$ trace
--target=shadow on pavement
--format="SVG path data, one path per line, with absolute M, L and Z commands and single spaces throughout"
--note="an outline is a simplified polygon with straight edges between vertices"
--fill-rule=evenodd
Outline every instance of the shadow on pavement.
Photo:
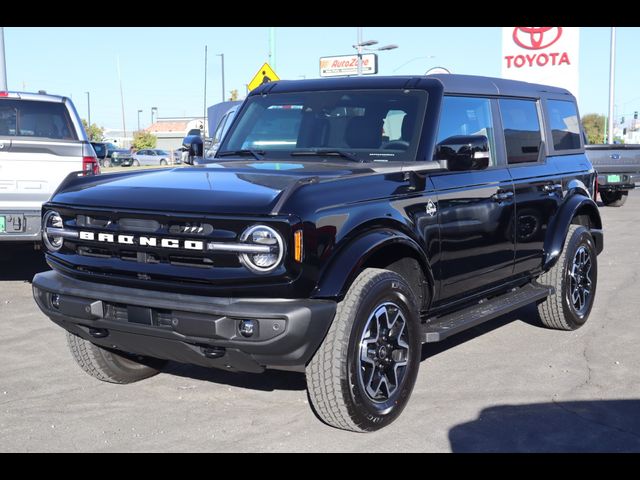
M 448 432 L 452 452 L 640 452 L 640 400 L 594 400 L 514 405 L 504 405 L 483 409 L 476 420 L 455 426 Z
M 535 304 L 531 304 L 517 310 L 481 324 L 468 330 L 459 333 L 440 342 L 424 344 L 422 348 L 422 354 L 421 361 L 436 355 L 480 336 L 510 323 L 516 320 L 519 320 L 533 327 L 544 328 L 538 317 L 537 309 Z
M 293 391 L 297 390 L 301 391 L 306 389 L 306 382 L 304 373 L 270 370 L 260 373 L 229 372 L 213 368 L 200 367 L 200 366 L 169 362 L 162 372 L 172 375 L 248 389 L 264 391 L 285 390 Z
M 35 251 L 31 242 L 24 244 L 4 244 L 0 241 L 0 281 L 31 281 L 35 274 L 44 271 L 50 270 L 50 267 L 45 263 L 43 250 Z

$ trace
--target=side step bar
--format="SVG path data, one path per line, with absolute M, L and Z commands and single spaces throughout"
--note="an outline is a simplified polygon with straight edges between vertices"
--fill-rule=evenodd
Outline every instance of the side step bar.
M 528 284 L 500 296 L 489 299 L 472 306 L 432 320 L 422 326 L 422 343 L 429 343 L 442 341 L 450 336 L 473 327 L 536 301 L 543 299 L 554 293 L 553 287 L 538 285 Z

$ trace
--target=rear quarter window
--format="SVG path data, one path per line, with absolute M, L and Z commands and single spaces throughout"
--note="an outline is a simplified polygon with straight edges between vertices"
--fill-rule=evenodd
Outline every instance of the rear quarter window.
M 2 99 L 0 103 L 0 136 L 21 137 L 33 137 L 66 140 L 77 140 L 78 138 L 71 122 L 65 105 L 61 103 L 10 99 Z
M 581 148 L 580 141 L 580 125 L 577 110 L 575 105 L 572 101 L 552 100 L 547 100 L 547 108 L 554 147 L 555 151 L 569 150 L 573 150 Z

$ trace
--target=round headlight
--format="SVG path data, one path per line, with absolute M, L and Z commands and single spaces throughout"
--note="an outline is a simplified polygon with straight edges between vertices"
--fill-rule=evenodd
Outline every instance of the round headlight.
M 255 225 L 244 231 L 240 238 L 241 242 L 250 245 L 258 247 L 263 247 L 261 252 L 255 252 L 241 253 L 240 258 L 241 262 L 248 268 L 257 273 L 267 273 L 275 269 L 280 263 L 284 255 L 284 244 L 281 236 L 271 227 L 260 225 Z
M 52 230 L 57 229 L 63 229 L 63 222 L 62 218 L 58 212 L 51 210 L 46 212 L 43 218 L 43 228 L 42 237 L 45 244 L 50 251 L 59 251 L 63 244 L 63 237 L 55 234 Z

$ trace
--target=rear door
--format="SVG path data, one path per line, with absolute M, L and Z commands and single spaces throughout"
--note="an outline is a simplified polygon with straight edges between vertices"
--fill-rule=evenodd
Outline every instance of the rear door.
M 47 200 L 66 176 L 71 172 L 82 170 L 83 142 L 79 139 L 66 106 L 61 102 L 39 101 L 8 97 L 0 97 L 0 174 L 0 210 L 23 211 L 39 210 L 43 202 Z

